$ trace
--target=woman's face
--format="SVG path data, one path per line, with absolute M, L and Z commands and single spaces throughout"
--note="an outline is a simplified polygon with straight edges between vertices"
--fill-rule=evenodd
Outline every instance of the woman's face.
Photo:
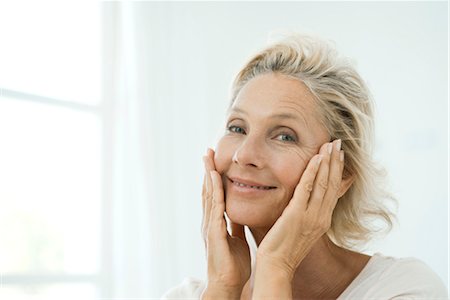
M 225 133 L 218 143 L 215 152 L 215 162 L 217 171 L 221 174 L 224 187 L 227 215 L 233 222 L 255 228 L 271 227 L 279 217 L 291 198 L 294 190 L 309 160 L 318 152 L 321 145 L 328 142 L 330 138 L 325 128 L 319 121 L 315 108 L 316 104 L 311 93 L 301 81 L 279 74 L 269 74 L 258 76 L 249 81 L 240 91 L 228 113 Z

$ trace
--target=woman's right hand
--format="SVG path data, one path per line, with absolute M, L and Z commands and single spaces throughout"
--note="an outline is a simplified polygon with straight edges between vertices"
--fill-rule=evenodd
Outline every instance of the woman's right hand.
M 208 148 L 207 155 L 203 157 L 205 168 L 205 174 L 202 193 L 203 218 L 202 227 L 202 233 L 205 244 L 207 260 L 207 286 L 202 296 L 202 299 L 213 298 L 239 299 L 243 288 L 250 277 L 251 271 L 251 264 L 249 247 L 246 240 L 243 226 L 230 222 L 231 234 L 227 232 L 227 222 L 224 215 L 225 211 L 224 191 L 221 177 L 215 168 L 214 157 L 214 151 Z

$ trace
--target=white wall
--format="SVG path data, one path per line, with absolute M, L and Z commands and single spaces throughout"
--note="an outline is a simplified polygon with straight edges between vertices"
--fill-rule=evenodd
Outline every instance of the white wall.
M 170 219 L 161 227 L 167 226 L 167 237 L 162 243 L 168 247 L 175 247 L 171 265 L 161 270 L 162 278 L 153 291 L 155 297 L 170 286 L 178 283 L 186 276 L 205 277 L 205 268 L 203 244 L 200 236 L 201 206 L 200 192 L 203 172 L 201 158 L 207 146 L 213 146 L 223 123 L 225 109 L 228 104 L 228 90 L 234 74 L 253 52 L 264 46 L 270 32 L 276 30 L 290 30 L 311 32 L 335 41 L 338 48 L 342 53 L 354 59 L 361 74 L 368 82 L 376 101 L 377 146 L 376 157 L 388 170 L 391 190 L 399 200 L 399 226 L 385 239 L 370 246 L 368 253 L 379 252 L 394 256 L 415 256 L 426 262 L 448 283 L 448 167 L 447 148 L 448 138 L 447 123 L 448 117 L 447 2 L 387 2 L 375 3 L 353 2 L 342 3 L 336 2 L 240 3 L 236 2 L 220 3 L 199 3 L 133 3 L 139 39 L 150 39 L 156 36 L 159 40 L 143 49 L 157 49 L 161 64 L 165 63 L 178 74 L 161 74 L 161 92 L 170 90 L 170 98 L 161 110 L 168 119 L 161 115 L 161 138 L 154 143 L 159 147 L 170 145 L 166 138 L 174 139 L 173 148 L 161 156 L 161 164 L 167 161 L 172 168 L 158 179 L 172 189 L 169 197 L 158 200 L 168 203 L 158 214 Z

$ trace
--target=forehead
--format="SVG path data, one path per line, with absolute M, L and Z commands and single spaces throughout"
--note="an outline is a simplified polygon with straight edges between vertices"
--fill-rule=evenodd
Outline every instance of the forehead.
M 316 102 L 312 94 L 303 82 L 297 79 L 280 74 L 269 73 L 257 76 L 246 83 L 239 93 L 230 109 L 232 111 L 245 112 L 250 115 L 264 118 L 268 118 L 275 115 L 281 116 L 282 115 L 296 118 L 309 125 L 317 125 L 319 121 L 316 106 Z

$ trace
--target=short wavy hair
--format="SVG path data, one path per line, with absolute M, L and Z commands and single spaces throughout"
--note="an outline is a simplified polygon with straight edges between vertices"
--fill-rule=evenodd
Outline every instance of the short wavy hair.
M 375 234 L 382 232 L 387 233 L 392 229 L 395 215 L 387 206 L 386 200 L 393 201 L 396 205 L 395 199 L 383 188 L 384 170 L 376 165 L 372 157 L 374 132 L 373 115 L 373 101 L 368 87 L 347 58 L 339 56 L 332 44 L 316 37 L 296 34 L 291 34 L 278 42 L 271 45 L 259 52 L 247 62 L 237 75 L 232 85 L 230 107 L 240 91 L 246 83 L 256 76 L 269 73 L 278 73 L 300 80 L 307 86 L 314 96 L 322 123 L 327 130 L 332 139 L 341 139 L 345 155 L 344 177 L 353 176 L 354 181 L 350 188 L 339 200 L 333 213 L 331 226 L 327 234 L 336 244 L 348 248 L 363 245 L 373 238 Z

